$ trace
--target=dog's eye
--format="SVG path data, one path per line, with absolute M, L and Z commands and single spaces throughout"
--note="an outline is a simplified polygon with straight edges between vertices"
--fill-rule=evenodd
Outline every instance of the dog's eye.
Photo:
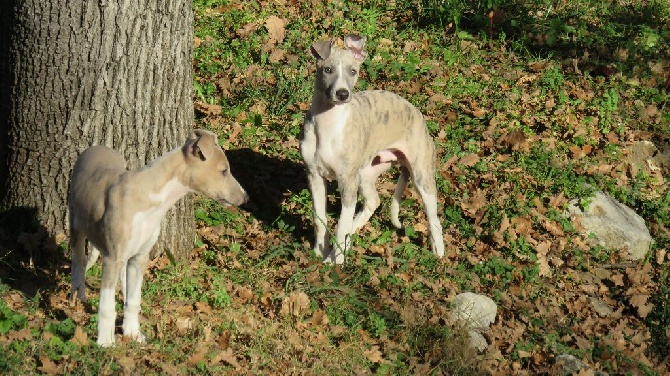
M 323 70 L 324 72 L 330 74 L 328 73 L 332 73 L 332 68 L 330 67 L 324 67 Z
M 222 174 L 223 176 L 227 176 L 228 172 L 229 172 L 228 169 L 224 169 L 223 171 L 222 169 Z
M 355 76 L 357 74 L 357 70 L 353 69 L 352 68 L 350 72 L 351 76 Z

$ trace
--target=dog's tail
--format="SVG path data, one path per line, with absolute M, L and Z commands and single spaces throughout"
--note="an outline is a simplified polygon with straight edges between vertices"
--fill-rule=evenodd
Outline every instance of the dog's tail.
M 399 214 L 400 202 L 407 185 L 409 177 L 409 170 L 404 166 L 399 167 L 400 173 L 397 184 L 392 199 L 390 209 L 390 218 L 392 223 L 396 228 L 401 229 L 402 225 L 399 219 Z

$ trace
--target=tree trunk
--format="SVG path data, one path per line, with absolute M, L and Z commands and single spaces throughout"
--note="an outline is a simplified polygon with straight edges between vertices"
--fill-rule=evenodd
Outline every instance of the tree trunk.
M 187 0 L 117 1 L 61 0 L 10 0 L 12 9 L 0 9 L 3 13 L 12 15 L 9 24 L 9 52 L 0 70 L 1 102 L 10 104 L 5 108 L 0 105 L 0 141 L 6 136 L 0 154 L 8 162 L 0 175 L 4 180 L 0 190 L 0 207 L 6 214 L 19 210 L 34 217 L 33 228 L 19 231 L 43 232 L 59 240 L 67 230 L 67 193 L 72 167 L 78 155 L 90 145 L 102 144 L 120 151 L 126 158 L 129 169 L 134 169 L 183 144 L 193 123 L 192 86 L 192 53 L 193 27 L 192 2 Z M 192 198 L 182 199 L 167 215 L 154 254 L 167 250 L 180 259 L 185 259 L 193 245 L 194 216 Z

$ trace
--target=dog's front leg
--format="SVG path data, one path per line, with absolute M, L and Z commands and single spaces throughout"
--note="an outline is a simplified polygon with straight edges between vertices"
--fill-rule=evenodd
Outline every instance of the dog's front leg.
M 139 318 L 139 313 L 141 309 L 141 288 L 143 280 L 143 275 L 149 260 L 149 252 L 145 252 L 129 259 L 126 265 L 124 296 L 124 308 L 123 331 L 124 336 L 127 336 L 140 343 L 145 342 L 145 337 L 140 329 Z
M 345 260 L 345 252 L 351 247 L 351 236 L 354 226 L 354 216 L 356 207 L 359 178 L 355 173 L 345 178 L 338 179 L 340 194 L 341 192 L 341 203 L 342 207 L 336 233 L 336 239 L 337 243 L 331 254 L 330 261 L 336 264 L 342 264 Z
M 313 210 L 313 217 L 315 232 L 315 239 L 314 252 L 318 255 L 322 255 L 325 259 L 330 253 L 330 248 L 329 237 L 327 227 L 327 223 L 326 202 L 327 198 L 326 185 L 326 179 L 321 176 L 318 172 L 309 170 L 308 175 L 310 192 L 312 196 Z
M 109 255 L 106 251 L 103 255 L 103 268 L 102 273 L 100 297 L 98 313 L 98 335 L 97 342 L 100 346 L 107 347 L 114 345 L 115 339 L 115 323 L 116 319 L 115 302 L 115 296 L 117 280 L 124 261 L 120 258 L 115 258 Z

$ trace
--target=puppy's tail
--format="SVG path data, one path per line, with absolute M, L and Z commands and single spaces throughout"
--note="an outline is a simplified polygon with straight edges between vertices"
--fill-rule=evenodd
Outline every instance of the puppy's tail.
M 400 166 L 400 173 L 397 184 L 396 188 L 393 195 L 390 207 L 390 218 L 393 225 L 399 229 L 403 227 L 399 219 L 399 214 L 400 202 L 407 185 L 409 177 L 409 170 L 404 166 Z

